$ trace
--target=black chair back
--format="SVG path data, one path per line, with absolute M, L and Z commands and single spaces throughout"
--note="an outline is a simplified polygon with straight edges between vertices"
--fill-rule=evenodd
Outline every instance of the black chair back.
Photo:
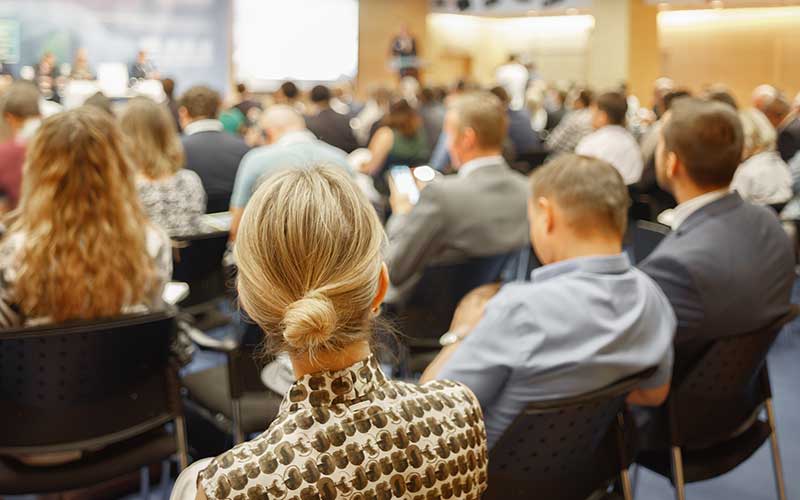
M 189 283 L 190 294 L 180 305 L 185 308 L 211 301 L 225 295 L 226 289 L 226 277 L 223 265 L 223 258 L 226 250 L 229 237 L 229 232 L 215 232 L 211 233 L 176 238 L 177 248 L 173 261 L 173 280 Z
M 170 347 L 176 333 L 176 322 L 172 313 L 154 313 L 100 321 L 7 330 L 0 335 L 0 428 L 4 430 L 0 438 L 0 454 L 30 454 L 98 448 L 125 440 L 161 426 L 180 414 L 179 390 L 175 369 L 170 362 Z
M 472 290 L 480 286 L 500 280 L 503 271 L 513 254 L 503 254 L 492 256 L 472 258 L 462 263 L 447 265 L 430 266 L 425 270 L 410 299 L 403 309 L 401 314 L 402 332 L 412 338 L 437 339 L 447 331 L 459 301 Z
M 711 342 L 700 356 L 688 366 L 682 366 L 682 356 L 678 355 L 669 399 L 667 405 L 670 419 L 671 445 L 690 449 L 706 448 L 728 440 L 744 427 L 770 395 L 767 388 L 762 383 L 762 373 L 766 368 L 766 356 L 771 346 L 784 325 L 796 316 L 795 310 L 762 330 L 748 334 L 720 338 Z
M 513 422 L 490 452 L 489 467 L 489 488 L 483 499 L 525 499 L 534 498 L 566 500 L 584 500 L 594 492 L 605 487 L 619 476 L 621 470 L 629 465 L 632 459 L 626 452 L 623 442 L 622 414 L 627 394 L 655 371 L 650 370 L 622 380 L 598 391 L 576 397 L 533 403 Z

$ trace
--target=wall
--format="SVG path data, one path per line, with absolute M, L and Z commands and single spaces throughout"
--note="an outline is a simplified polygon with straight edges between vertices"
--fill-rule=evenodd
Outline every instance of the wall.
M 373 86 L 383 84 L 395 84 L 397 80 L 395 73 L 388 67 L 390 42 L 403 23 L 407 24 L 411 33 L 416 36 L 420 55 L 424 59 L 428 51 L 426 33 L 426 18 L 429 8 L 429 0 L 361 0 L 359 18 L 359 74 L 357 80 L 358 93 L 363 95 Z
M 796 63 L 800 50 L 800 7 L 776 7 L 768 8 L 662 12 L 658 16 L 662 72 L 695 91 L 699 91 L 704 85 L 719 82 L 727 84 L 741 103 L 749 103 L 752 90 L 760 84 L 770 83 L 783 89 L 791 99 L 800 89 L 800 65 Z

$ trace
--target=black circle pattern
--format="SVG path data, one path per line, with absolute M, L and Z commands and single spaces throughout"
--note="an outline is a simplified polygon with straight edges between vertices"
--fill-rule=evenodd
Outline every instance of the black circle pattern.
M 446 381 L 438 381 L 419 386 L 387 380 L 373 357 L 343 371 L 307 376 L 296 382 L 286 395 L 278 417 L 262 435 L 214 459 L 200 475 L 199 483 L 209 499 L 255 500 L 268 499 L 294 500 L 333 499 L 356 500 L 404 498 L 415 500 L 440 499 L 479 499 L 487 485 L 487 451 L 481 410 L 475 396 L 463 385 Z

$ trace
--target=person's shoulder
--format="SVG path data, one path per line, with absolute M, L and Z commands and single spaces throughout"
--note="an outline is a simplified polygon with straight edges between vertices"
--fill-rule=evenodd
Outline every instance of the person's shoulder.
M 480 405 L 476 397 L 470 388 L 463 383 L 444 379 L 445 380 L 434 380 L 418 386 L 413 386 L 415 391 L 424 394 L 429 403 L 436 409 L 442 410 L 442 409 L 467 411 L 467 413 L 476 412 L 480 415 Z
M 279 148 L 273 145 L 266 145 L 250 149 L 243 157 L 240 165 L 240 169 L 256 169 L 261 168 L 267 165 L 276 158 L 280 158 L 281 152 Z

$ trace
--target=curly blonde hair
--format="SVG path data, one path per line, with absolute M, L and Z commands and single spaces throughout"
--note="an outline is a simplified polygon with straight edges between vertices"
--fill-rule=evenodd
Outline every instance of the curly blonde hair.
M 184 161 L 184 152 L 182 144 L 179 139 L 174 121 L 165 107 L 146 97 L 137 97 L 130 100 L 122 114 L 120 121 L 121 128 L 125 136 L 125 147 L 128 155 L 142 174 L 151 179 L 170 177 L 183 167 Z
M 20 266 L 13 292 L 15 301 L 27 317 L 49 317 L 56 322 L 72 319 L 89 319 L 119 314 L 124 306 L 144 302 L 156 284 L 154 266 L 146 247 L 147 220 L 140 206 L 133 180 L 133 171 L 122 151 L 122 138 L 118 127 L 113 120 L 100 110 L 86 106 L 52 116 L 44 121 L 28 149 L 20 205 L 16 218 L 10 227 L 9 235 L 24 234 L 24 243 L 20 251 Z

